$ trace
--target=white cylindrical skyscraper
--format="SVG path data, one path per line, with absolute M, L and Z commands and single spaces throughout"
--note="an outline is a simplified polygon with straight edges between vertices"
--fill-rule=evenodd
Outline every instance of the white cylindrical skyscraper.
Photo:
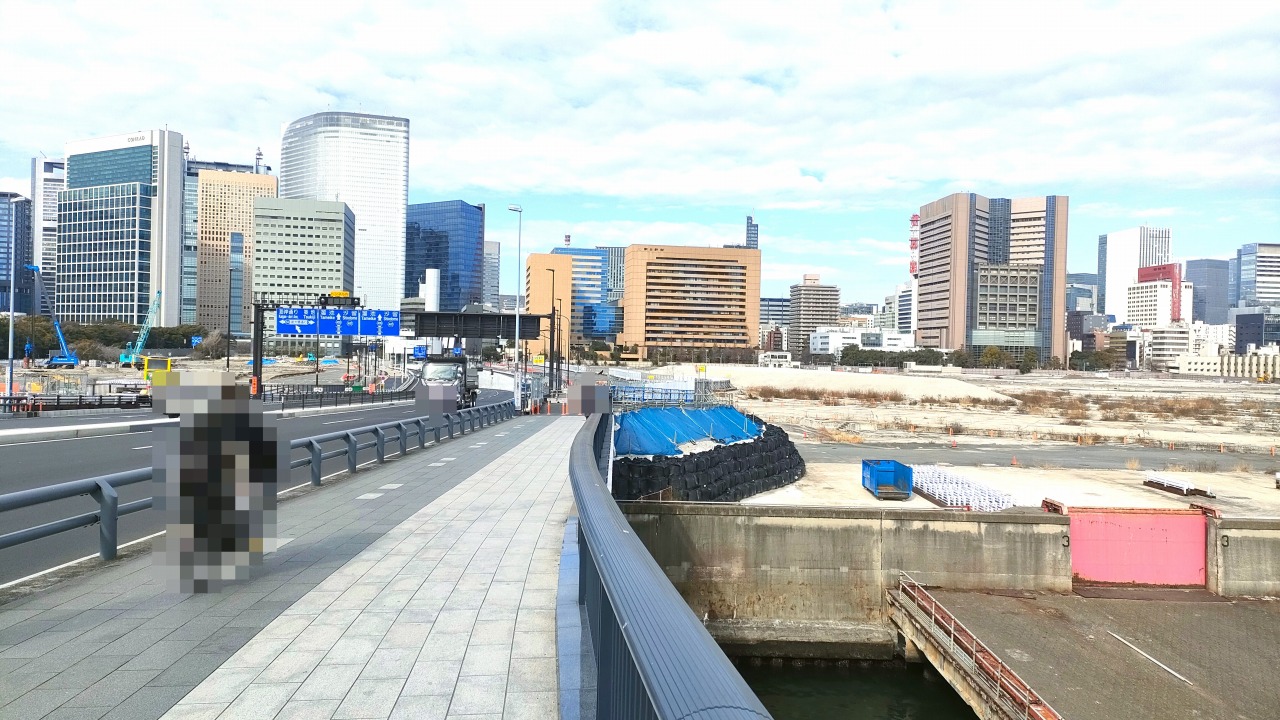
M 404 266 L 408 169 L 409 119 L 344 112 L 322 112 L 291 122 L 283 132 L 278 193 L 281 198 L 310 199 L 345 202 L 354 213 L 356 225 L 355 258 L 355 285 L 362 289 L 365 308 L 398 310 L 404 289 Z

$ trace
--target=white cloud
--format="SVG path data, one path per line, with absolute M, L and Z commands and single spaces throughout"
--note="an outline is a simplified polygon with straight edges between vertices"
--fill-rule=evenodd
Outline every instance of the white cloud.
M 1046 186 L 1094 180 L 1196 184 L 1276 182 L 1280 177 L 1280 127 L 1269 121 L 1280 112 L 1280 12 L 1267 3 L 1234 3 L 1231 9 L 1131 2 L 1095 7 L 998 3 L 981 13 L 947 3 L 907 2 L 884 7 L 810 2 L 801 13 L 791 3 L 646 3 L 641 7 L 592 2 L 544 4 L 500 2 L 422 5 L 405 0 L 327 8 L 325 13 L 305 13 L 291 3 L 148 4 L 128 10 L 98 3 L 9 2 L 6 16 L 29 28 L 58 28 L 57 51 L 51 53 L 46 32 L 11 33 L 0 53 L 0 64 L 27 69 L 0 78 L 0 159 L 56 151 L 65 140 L 166 124 L 185 133 L 201 157 L 244 161 L 258 145 L 275 158 L 280 124 L 326 107 L 406 115 L 413 121 L 412 183 L 433 193 L 471 186 L 505 192 L 574 193 L 632 198 L 696 198 L 709 203 L 758 202 L 761 207 L 832 209 L 877 196 L 913 197 L 923 182 Z M 151 41 L 162 36 L 191 38 L 177 45 Z

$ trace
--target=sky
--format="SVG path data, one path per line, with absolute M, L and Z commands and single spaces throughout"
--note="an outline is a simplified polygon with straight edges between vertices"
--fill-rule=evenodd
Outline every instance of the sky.
M 763 296 L 781 296 L 807 272 L 842 287 L 842 302 L 878 301 L 907 279 L 909 218 L 922 205 L 953 192 L 975 192 L 989 197 L 1070 196 L 1068 271 L 1095 271 L 1097 235 L 1144 224 L 1173 228 L 1173 258 L 1229 257 L 1242 242 L 1280 242 L 1280 2 L 802 2 L 629 1 L 312 3 L 221 0 L 217 3 L 76 2 L 0 0 L 6 30 L 0 58 L 0 189 L 29 193 L 30 157 L 61 155 L 65 141 L 164 127 L 184 133 L 195 159 L 250 163 L 257 148 L 276 167 L 283 125 L 316 111 L 345 110 L 410 118 L 410 202 L 460 199 L 488 206 L 486 238 L 503 243 L 502 293 L 515 287 L 517 223 L 507 204 L 524 206 L 521 248 L 526 255 L 562 245 L 566 233 L 580 246 L 656 243 L 711 246 L 744 242 L 747 214 L 760 224 Z

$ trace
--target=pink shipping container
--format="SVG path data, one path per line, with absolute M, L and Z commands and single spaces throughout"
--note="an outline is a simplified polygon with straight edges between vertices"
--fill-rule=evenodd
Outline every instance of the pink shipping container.
M 1069 508 L 1070 521 L 1072 566 L 1074 578 L 1083 581 L 1178 586 L 1203 586 L 1206 581 L 1206 517 L 1198 510 L 1103 508 Z

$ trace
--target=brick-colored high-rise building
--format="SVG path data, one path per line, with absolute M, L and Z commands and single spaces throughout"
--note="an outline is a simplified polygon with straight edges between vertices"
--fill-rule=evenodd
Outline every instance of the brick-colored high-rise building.
M 620 344 L 637 347 L 641 357 L 678 359 L 687 353 L 707 351 L 710 358 L 746 360 L 757 349 L 760 312 L 760 250 L 744 248 L 716 248 L 656 245 L 632 245 L 626 249 L 622 331 L 617 338 Z
M 201 170 L 199 174 L 198 205 L 198 235 L 196 289 L 196 322 L 210 329 L 227 327 L 229 291 L 232 293 L 231 332 L 235 334 L 247 334 L 252 320 L 252 268 L 254 225 L 254 200 L 258 198 L 275 198 L 277 193 L 277 179 L 271 175 L 211 170 Z M 233 273 L 233 250 L 239 255 L 237 267 L 243 267 L 242 273 Z
M 556 309 L 556 344 L 563 355 L 567 356 L 568 333 L 572 324 L 572 307 L 573 259 L 571 255 L 544 253 L 534 253 L 527 256 L 526 263 L 525 292 L 526 314 L 549 316 L 554 305 Z M 540 324 L 540 339 L 526 341 L 525 347 L 530 357 L 544 355 L 549 348 L 551 323 L 550 319 L 541 319 Z
M 916 341 L 919 347 L 981 351 L 991 344 L 1016 353 L 1033 346 L 1043 361 L 1051 357 L 1066 359 L 1065 297 L 1068 220 L 1068 199 L 1065 195 L 1008 199 L 984 197 L 973 193 L 958 193 L 937 200 L 920 208 L 919 277 Z M 1023 282 L 1023 276 L 996 272 L 1000 266 L 1037 266 L 1042 268 L 1034 313 L 1003 295 L 1006 276 Z M 977 284 L 980 270 L 994 283 L 984 290 Z

